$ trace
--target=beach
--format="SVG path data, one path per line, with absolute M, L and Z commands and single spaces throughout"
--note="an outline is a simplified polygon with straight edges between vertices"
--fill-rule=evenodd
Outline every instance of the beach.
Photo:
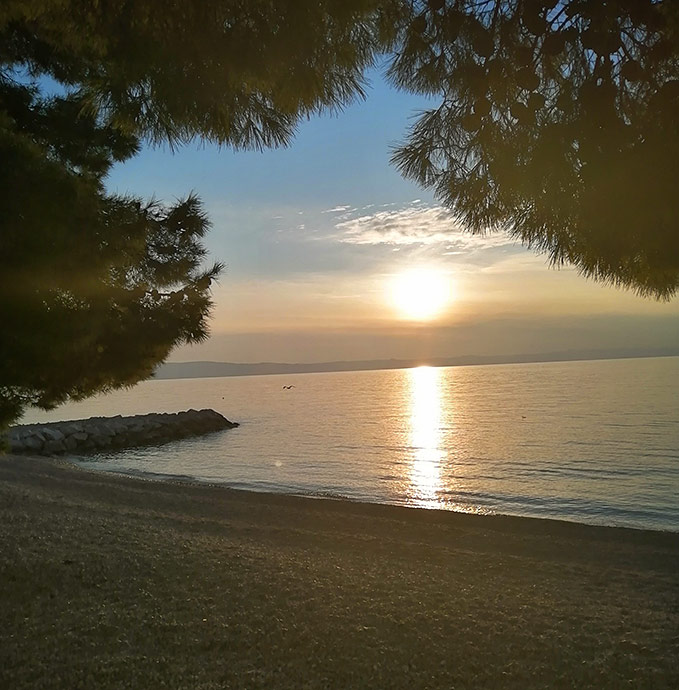
M 157 481 L 86 471 L 61 460 L 0 456 L 0 687 L 16 688 L 554 688 L 679 688 L 679 534 L 592 526 L 548 520 L 476 515 L 241 491 L 174 481 Z

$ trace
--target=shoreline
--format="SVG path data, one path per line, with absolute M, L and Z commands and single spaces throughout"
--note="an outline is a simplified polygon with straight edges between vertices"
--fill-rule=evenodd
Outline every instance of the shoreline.
M 221 485 L 144 479 L 81 468 L 67 460 L 4 456 L 0 458 L 0 609 L 0 683 L 12 687 L 106 687 L 167 685 L 171 687 L 622 687 L 671 687 L 679 685 L 679 534 L 589 525 L 547 519 L 473 514 L 229 489 Z
M 475 516 L 533 520 L 546 520 L 551 522 L 580 525 L 599 528 L 620 529 L 652 533 L 679 534 L 679 524 L 675 529 L 617 524 L 607 524 L 603 522 L 586 522 L 579 520 L 556 517 L 495 512 L 489 509 L 485 512 L 481 510 L 461 510 L 435 506 L 421 506 L 413 504 L 381 502 L 322 492 L 314 493 L 295 492 L 283 490 L 278 491 L 268 488 L 262 489 L 251 487 L 245 488 L 215 481 L 206 480 L 190 475 L 173 475 L 142 470 L 126 469 L 118 470 L 108 467 L 100 469 L 82 464 L 92 462 L 89 458 L 82 456 L 66 456 L 51 456 L 57 458 L 80 470 L 148 481 L 156 481 L 217 488 L 231 491 L 251 493 L 269 496 L 290 496 L 302 499 L 337 501 L 351 504 L 385 506 L 414 510 L 419 510 Z

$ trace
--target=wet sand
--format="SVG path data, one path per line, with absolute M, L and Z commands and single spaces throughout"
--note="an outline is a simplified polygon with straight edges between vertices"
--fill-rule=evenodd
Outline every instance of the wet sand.
M 3 456 L 0 465 L 0 688 L 521 688 L 679 688 L 679 534 L 593 527 L 547 520 L 481 516 L 236 491 L 217 487 L 149 481 L 86 471 L 52 460 Z

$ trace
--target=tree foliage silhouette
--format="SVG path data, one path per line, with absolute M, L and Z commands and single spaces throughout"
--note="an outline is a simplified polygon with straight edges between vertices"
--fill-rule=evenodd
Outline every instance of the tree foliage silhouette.
M 572 263 L 585 275 L 659 298 L 669 298 L 679 288 L 679 194 L 679 3 L 657 0 L 418 0 L 402 4 L 383 24 L 383 40 L 395 54 L 387 73 L 393 84 L 410 91 L 440 97 L 440 103 L 420 116 L 392 158 L 404 175 L 429 188 L 471 231 L 504 230 L 533 248 L 548 252 L 553 264 Z
M 238 149 L 274 146 L 289 143 L 299 119 L 327 108 L 338 108 L 363 93 L 363 71 L 372 59 L 374 3 L 364 0 L 267 0 L 161 3 L 151 0 L 94 3 L 83 0 L 7 0 L 0 10 L 0 426 L 12 423 L 28 404 L 46 407 L 130 384 L 149 376 L 175 345 L 205 339 L 210 305 L 210 284 L 223 266 L 204 266 L 206 252 L 201 240 L 210 224 L 194 194 L 171 206 L 106 193 L 104 182 L 111 165 L 137 153 L 142 139 L 176 145 L 198 137 Z

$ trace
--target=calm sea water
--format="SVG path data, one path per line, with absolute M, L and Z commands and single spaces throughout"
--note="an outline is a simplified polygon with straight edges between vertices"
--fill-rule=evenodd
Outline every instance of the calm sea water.
M 400 370 L 150 381 L 125 391 L 62 407 L 52 413 L 29 413 L 24 422 L 211 407 L 241 424 L 240 428 L 196 439 L 102 455 L 80 460 L 84 466 L 131 473 L 180 476 L 252 490 L 351 498 L 355 500 L 482 513 L 498 513 L 679 531 L 679 358 L 666 358 L 411 369 Z

